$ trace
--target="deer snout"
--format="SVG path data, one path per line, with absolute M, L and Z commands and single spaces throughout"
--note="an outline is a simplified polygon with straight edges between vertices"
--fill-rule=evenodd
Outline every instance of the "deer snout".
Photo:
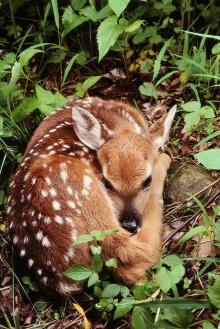
M 138 230 L 140 226 L 141 217 L 140 214 L 133 212 L 122 212 L 119 218 L 120 223 L 123 228 L 132 233 L 137 233 Z

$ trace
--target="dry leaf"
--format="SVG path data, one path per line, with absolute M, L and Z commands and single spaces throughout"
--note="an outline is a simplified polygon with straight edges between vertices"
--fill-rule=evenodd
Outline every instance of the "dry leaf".
M 91 325 L 86 316 L 85 312 L 82 307 L 78 304 L 73 304 L 73 305 L 78 312 L 83 316 L 84 322 L 84 329 L 91 329 Z

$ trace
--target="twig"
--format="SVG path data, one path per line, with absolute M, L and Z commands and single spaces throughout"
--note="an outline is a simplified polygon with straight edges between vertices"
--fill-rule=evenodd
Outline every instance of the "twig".
M 192 200 L 194 199 L 192 198 L 199 196 L 201 194 L 202 194 L 210 188 L 214 186 L 215 185 L 220 182 L 220 176 L 218 179 L 206 187 L 196 193 L 192 196 L 188 198 L 178 206 L 177 207 L 173 209 L 164 216 L 165 220 L 171 215 L 176 212 L 180 209 L 187 203 Z
M 167 237 L 163 243 L 163 246 L 177 233 L 182 229 L 189 223 L 194 219 L 198 217 L 198 216 L 201 212 L 201 210 L 200 210 L 197 212 L 187 220 L 180 226 L 176 229 Z M 218 191 L 205 203 L 204 207 L 210 206 L 208 205 L 213 202 L 213 200 L 220 195 L 220 192 Z M 218 182 L 220 180 L 219 178 Z M 195 225 L 195 222 L 194 223 Z

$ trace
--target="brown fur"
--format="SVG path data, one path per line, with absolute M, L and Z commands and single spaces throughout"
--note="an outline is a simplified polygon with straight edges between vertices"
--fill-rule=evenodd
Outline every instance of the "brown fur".
M 170 162 L 170 158 L 165 154 L 159 154 L 157 142 L 164 133 L 164 123 L 166 118 L 162 119 L 156 128 L 149 130 L 148 126 L 141 114 L 135 109 L 126 104 L 110 101 L 104 101 L 98 98 L 88 98 L 67 106 L 46 118 L 35 132 L 28 145 L 23 159 L 11 184 L 8 213 L 9 217 L 9 230 L 14 246 L 26 263 L 39 283 L 46 292 L 57 292 L 66 296 L 70 295 L 79 288 L 78 284 L 64 277 L 63 272 L 73 264 L 91 264 L 91 257 L 88 245 L 74 245 L 75 237 L 87 233 L 94 229 L 112 229 L 117 231 L 106 239 L 102 244 L 104 257 L 108 258 L 112 257 L 117 259 L 119 267 L 116 271 L 126 283 L 132 284 L 144 276 L 146 269 L 152 266 L 159 257 L 161 241 L 162 201 L 163 185 Z M 141 217 L 142 226 L 137 234 L 132 234 L 121 227 L 119 221 L 119 214 L 125 210 L 138 212 Z M 82 114 L 79 118 L 79 123 L 72 118 L 75 108 L 86 108 L 92 116 Z M 98 119 L 97 124 L 101 124 L 101 132 L 100 139 L 91 135 L 95 124 L 94 118 Z M 143 181 L 152 173 L 152 186 L 144 191 L 141 187 Z M 107 191 L 100 179 L 104 175 L 111 183 L 114 189 Z M 87 131 L 82 131 L 80 119 L 87 125 Z M 78 140 L 87 140 L 84 144 Z M 96 148 L 96 143 L 103 143 Z M 91 147 L 85 146 L 91 142 Z

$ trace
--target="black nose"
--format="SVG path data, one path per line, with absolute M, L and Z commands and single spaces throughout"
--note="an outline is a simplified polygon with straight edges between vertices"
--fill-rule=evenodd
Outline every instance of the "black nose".
M 132 233 L 136 233 L 137 232 L 139 227 L 140 227 L 140 218 L 141 218 L 139 214 L 131 212 L 123 212 L 120 216 L 120 218 L 119 218 L 121 226 L 128 231 Z

